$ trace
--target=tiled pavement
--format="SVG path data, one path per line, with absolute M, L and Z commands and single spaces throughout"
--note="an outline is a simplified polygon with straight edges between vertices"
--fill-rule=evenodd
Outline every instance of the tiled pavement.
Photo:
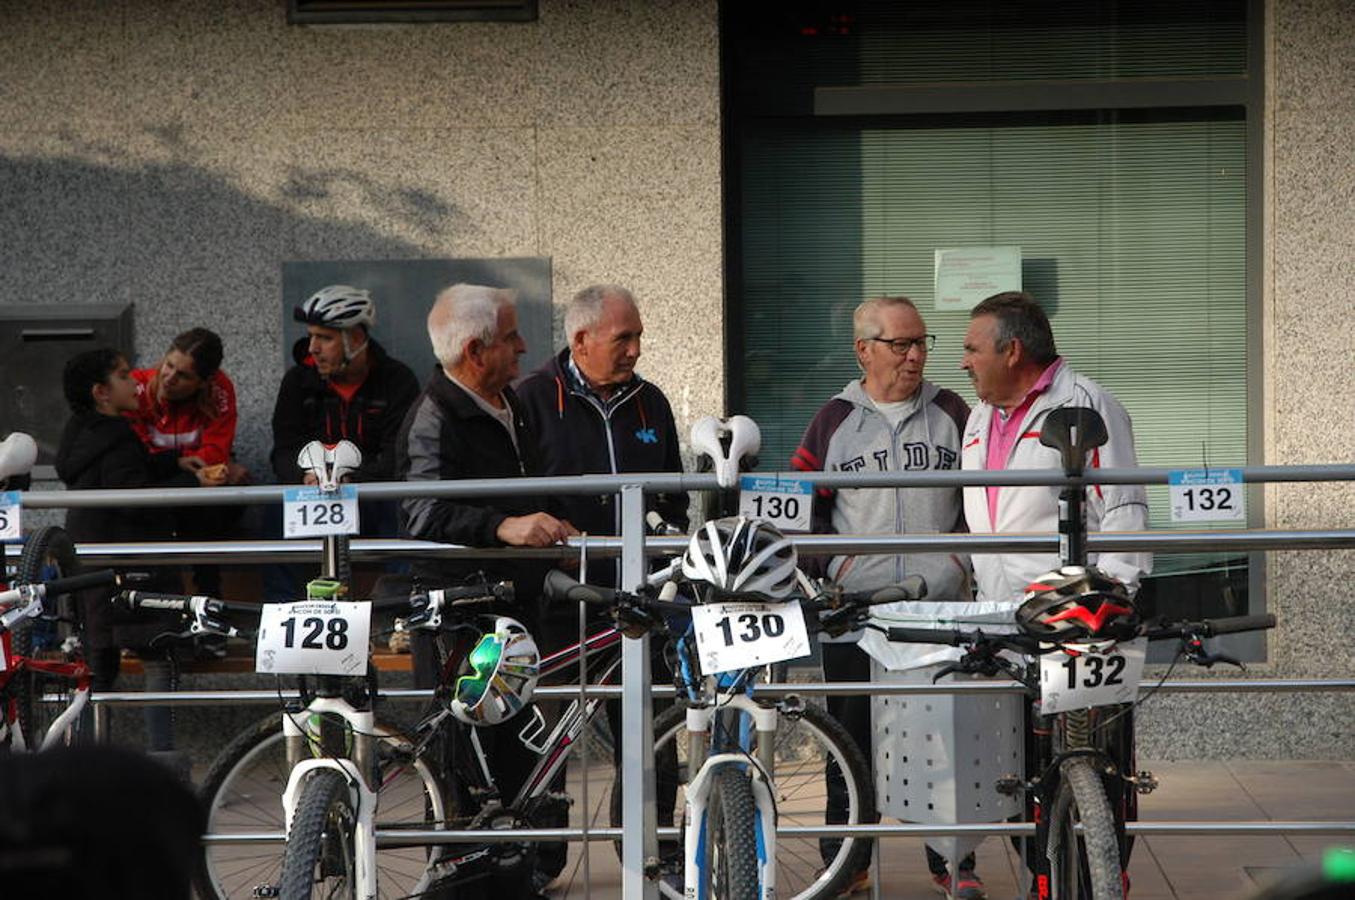
M 1159 778 L 1160 788 L 1141 800 L 1141 820 L 1355 820 L 1355 763 L 1295 761 L 1193 761 L 1144 763 Z M 1315 859 L 1324 848 L 1338 844 L 1355 845 L 1355 839 L 1274 835 L 1235 837 L 1181 836 L 1140 838 L 1135 847 L 1130 870 L 1133 900 L 1166 900 L 1170 898 L 1246 898 L 1258 882 L 1302 861 Z M 883 844 L 880 896 L 894 900 L 931 900 L 938 897 L 926 872 L 920 839 L 890 839 Z M 607 898 L 620 896 L 619 868 L 611 845 L 594 842 L 588 863 L 591 887 L 585 885 L 581 847 L 573 845 L 568 868 L 549 893 L 555 898 Z M 994 900 L 1023 897 L 1018 881 L 1022 867 L 1009 842 L 989 838 L 978 850 L 978 870 Z M 588 788 L 593 824 L 605 825 L 610 783 L 604 771 L 595 768 Z M 577 800 L 582 784 L 576 776 L 570 790 Z M 581 805 L 576 803 L 574 824 L 578 826 Z

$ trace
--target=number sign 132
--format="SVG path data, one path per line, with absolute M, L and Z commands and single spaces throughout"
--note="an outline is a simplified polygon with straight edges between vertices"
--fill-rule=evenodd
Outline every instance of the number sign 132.
M 1207 521 L 1246 521 L 1245 489 L 1240 468 L 1218 470 L 1184 470 L 1169 472 L 1169 493 L 1172 522 Z

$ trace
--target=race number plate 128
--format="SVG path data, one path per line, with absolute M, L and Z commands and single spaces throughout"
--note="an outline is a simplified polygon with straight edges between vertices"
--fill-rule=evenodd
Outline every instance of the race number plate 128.
M 310 600 L 291 603 L 263 604 L 257 640 L 256 671 L 265 674 L 302 674 L 363 675 L 367 672 L 371 609 L 369 602 Z
M 326 492 L 314 487 L 296 488 L 287 489 L 284 493 L 284 538 L 319 537 L 330 535 L 355 534 L 359 533 L 359 516 L 356 487 L 342 484 L 336 492 Z
M 1172 522 L 1235 521 L 1246 522 L 1246 502 L 1245 487 L 1240 469 L 1203 469 L 1199 470 L 1182 470 L 1169 472 L 1169 502 Z
M 21 516 L 20 493 L 15 491 L 0 492 L 0 542 L 9 542 L 21 540 Z
M 1116 645 L 1103 654 L 1088 650 L 1074 656 L 1061 651 L 1040 656 L 1042 713 L 1047 714 L 1129 702 L 1136 700 L 1145 660 L 1147 641 L 1145 637 Z
M 800 603 L 725 602 L 700 605 L 691 609 L 701 671 L 706 675 L 759 666 L 810 655 L 811 649 Z
M 784 531 L 809 531 L 810 527 L 813 492 L 812 485 L 806 481 L 780 479 L 773 477 L 746 475 L 740 477 L 739 515 L 747 517 L 761 519 Z

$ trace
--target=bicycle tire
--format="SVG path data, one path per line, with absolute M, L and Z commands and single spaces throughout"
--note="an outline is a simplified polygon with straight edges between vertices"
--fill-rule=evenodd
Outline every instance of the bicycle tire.
M 12 695 L 15 699 L 17 720 L 27 743 L 34 749 L 39 745 L 52 722 L 68 703 L 74 686 L 69 679 L 29 670 L 20 674 L 12 683 Z M 76 573 L 78 566 L 73 543 L 64 529 L 57 526 L 44 526 L 31 533 L 25 541 L 16 572 L 16 583 L 36 583 Z M 11 628 L 11 648 L 16 655 L 30 657 L 34 650 L 33 641 L 34 619 L 24 619 Z M 66 705 L 50 705 L 40 702 L 43 694 L 66 694 Z M 62 597 L 48 597 L 43 601 L 46 610 L 55 610 Z M 79 729 L 78 720 L 71 725 L 72 732 Z M 73 732 L 67 742 L 74 742 L 75 736 Z
M 755 824 L 758 813 L 752 790 L 750 773 L 734 765 L 724 765 L 715 774 L 714 783 L 708 806 L 709 838 L 706 845 L 711 851 L 710 872 L 712 879 L 710 896 L 715 900 L 759 900 L 761 894 L 759 882 L 759 865 Z
M 302 786 L 291 828 L 287 838 L 279 896 L 280 900 L 310 900 L 314 897 L 356 897 L 356 864 L 354 840 L 357 816 L 348 781 L 341 773 L 332 769 L 319 769 L 310 774 Z
M 846 824 L 864 824 L 876 822 L 875 790 L 864 755 L 841 724 L 820 707 L 807 704 L 799 715 L 779 715 L 774 758 L 773 787 L 779 823 L 790 825 L 825 825 L 828 771 L 841 772 L 848 803 Z M 777 897 L 786 900 L 819 900 L 836 897 L 852 878 L 869 865 L 872 840 L 852 837 L 837 843 L 812 838 L 798 839 L 778 839 L 776 881 Z M 655 720 L 655 750 L 676 739 L 679 763 L 678 784 L 686 782 L 685 761 L 686 755 L 685 704 L 680 703 L 664 711 Z M 660 854 L 666 870 L 681 872 L 681 841 L 674 845 L 662 844 Z M 621 825 L 621 795 L 614 785 L 611 800 L 611 823 L 615 828 Z M 683 800 L 678 791 L 672 822 L 682 822 Z
M 199 792 L 208 814 L 208 833 L 280 831 L 285 827 L 281 798 L 288 776 L 280 716 L 275 713 L 240 733 L 213 761 Z M 407 745 L 397 729 L 385 723 L 377 723 L 382 736 L 382 786 L 379 793 L 378 828 L 389 829 L 398 827 L 437 828 L 455 816 L 453 796 L 446 790 L 437 771 L 423 759 L 405 761 Z M 279 883 L 284 853 L 278 845 L 204 845 L 194 878 L 198 896 L 207 900 L 250 897 L 255 886 Z M 400 897 L 426 890 L 431 878 L 429 868 L 433 857 L 424 847 L 379 849 L 377 859 L 379 896 Z
M 1087 757 L 1074 757 L 1064 760 L 1060 767 L 1060 782 L 1051 811 L 1047 852 L 1050 868 L 1051 894 L 1053 900 L 1123 900 L 1123 886 L 1120 863 L 1120 851 L 1113 817 L 1101 778 Z M 1083 827 L 1081 837 L 1073 829 L 1078 822 Z

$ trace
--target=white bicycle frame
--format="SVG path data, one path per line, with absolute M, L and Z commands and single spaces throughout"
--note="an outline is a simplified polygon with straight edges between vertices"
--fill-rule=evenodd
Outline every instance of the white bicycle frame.
M 770 762 L 779 712 L 777 708 L 764 706 L 747 695 L 736 694 L 702 707 L 689 707 L 686 711 L 686 723 L 689 739 L 688 761 L 690 766 L 699 759 L 701 765 L 685 785 L 684 880 L 684 897 L 691 900 L 709 895 L 710 857 L 706 843 L 708 808 L 716 774 L 721 767 L 732 766 L 749 770 L 753 795 L 758 814 L 756 823 L 760 896 L 764 900 L 775 900 L 776 814 Z M 706 756 L 712 721 L 717 713 L 733 709 L 749 715 L 758 734 L 759 759 L 755 762 L 744 752 L 727 752 Z

